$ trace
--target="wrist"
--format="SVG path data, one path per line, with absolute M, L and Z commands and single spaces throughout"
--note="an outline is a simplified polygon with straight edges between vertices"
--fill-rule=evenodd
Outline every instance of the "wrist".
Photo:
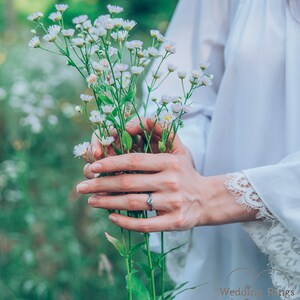
M 239 222 L 244 222 L 257 220 L 256 219 L 257 210 L 251 209 L 250 210 L 241 205 L 236 202 L 236 197 L 230 192 L 226 189 L 225 182 L 229 179 L 224 175 L 217 176 L 203 177 L 203 196 L 204 206 L 203 221 L 206 223 L 202 225 L 216 225 Z

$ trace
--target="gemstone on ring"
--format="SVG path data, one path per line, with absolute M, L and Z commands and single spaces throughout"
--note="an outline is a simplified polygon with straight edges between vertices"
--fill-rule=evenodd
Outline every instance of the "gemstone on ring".
M 148 193 L 148 197 L 147 201 L 146 201 L 150 209 L 151 212 L 153 209 L 153 201 L 152 194 L 150 193 Z

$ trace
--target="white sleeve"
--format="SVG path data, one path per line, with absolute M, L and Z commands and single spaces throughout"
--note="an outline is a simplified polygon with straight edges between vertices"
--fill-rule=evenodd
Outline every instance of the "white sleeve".
M 225 184 L 228 190 L 234 194 L 237 198 L 238 203 L 250 208 L 258 209 L 257 217 L 265 220 L 265 222 L 255 222 L 245 223 L 243 226 L 257 245 L 269 258 L 270 273 L 274 286 L 279 290 L 291 290 L 290 299 L 300 299 L 300 183 L 300 151 L 289 156 L 278 164 L 251 169 L 239 173 L 229 174 L 229 181 Z
M 192 112 L 184 117 L 184 127 L 179 130 L 179 135 L 184 144 L 189 148 L 191 152 L 198 170 L 201 172 L 206 145 L 206 138 L 217 94 L 224 70 L 224 48 L 228 33 L 230 24 L 230 11 L 231 9 L 230 0 L 180 0 L 169 26 L 166 35 L 167 39 L 176 42 L 176 53 L 169 58 L 169 62 L 177 66 L 179 70 L 191 71 L 196 68 L 199 68 L 199 63 L 209 63 L 208 72 L 214 75 L 213 85 L 209 87 L 204 87 L 197 89 L 192 97 Z M 174 72 L 159 89 L 156 95 L 158 97 L 164 94 L 171 95 L 182 95 L 180 82 Z

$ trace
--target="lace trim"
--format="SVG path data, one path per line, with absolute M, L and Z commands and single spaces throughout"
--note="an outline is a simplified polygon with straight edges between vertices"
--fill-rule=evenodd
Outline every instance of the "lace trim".
M 268 221 L 272 221 L 275 219 L 271 213 L 262 201 L 249 182 L 244 173 L 240 172 L 241 173 L 234 173 L 226 175 L 228 179 L 225 183 L 227 190 L 231 192 L 236 198 L 236 202 L 241 205 L 247 208 L 248 212 L 252 209 L 258 210 L 256 217 L 258 219 L 262 219 Z
M 269 259 L 270 276 L 275 287 L 281 292 L 280 295 L 281 299 L 287 299 L 286 291 L 290 291 L 288 299 L 300 300 L 300 241 L 293 237 L 287 229 L 273 216 L 250 184 L 243 172 L 227 174 L 228 180 L 225 184 L 226 188 L 237 198 L 236 202 L 250 209 L 258 209 L 257 219 L 263 219 L 270 222 L 251 222 L 243 224 L 244 229 L 248 232 L 251 237 L 256 244 Z

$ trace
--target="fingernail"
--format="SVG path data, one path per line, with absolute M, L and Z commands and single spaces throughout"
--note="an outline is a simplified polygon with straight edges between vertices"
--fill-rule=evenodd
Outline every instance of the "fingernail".
M 117 218 L 118 219 L 115 215 L 110 215 L 109 218 L 109 220 L 113 222 L 117 222 Z
M 92 146 L 92 152 L 94 157 L 97 158 L 95 156 L 96 150 L 97 150 L 95 146 Z
M 101 173 L 95 173 L 94 176 L 96 178 L 100 177 Z
M 102 165 L 99 163 L 97 163 L 90 166 L 90 171 L 95 173 L 96 171 L 98 174 L 101 169 Z
M 83 182 L 84 183 L 81 183 L 77 185 L 77 191 L 78 193 L 82 193 L 88 191 L 89 185 L 87 183 Z
M 96 200 L 94 197 L 90 197 L 88 200 L 88 204 L 91 205 L 95 205 L 97 201 Z

